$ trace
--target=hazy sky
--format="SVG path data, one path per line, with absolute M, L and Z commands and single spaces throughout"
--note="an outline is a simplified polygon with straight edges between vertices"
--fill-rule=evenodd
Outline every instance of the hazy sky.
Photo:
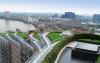
M 76 12 L 78 14 L 87 14 L 100 13 L 100 0 L 0 0 L 0 11 L 5 11 L 5 10 L 13 12 L 34 12 L 32 13 L 36 12 L 40 12 L 38 13 L 44 12 L 42 13 L 47 12 L 48 12 L 55 13 L 53 12 L 60 13 L 64 13 L 65 11 L 68 12 L 66 11 Z

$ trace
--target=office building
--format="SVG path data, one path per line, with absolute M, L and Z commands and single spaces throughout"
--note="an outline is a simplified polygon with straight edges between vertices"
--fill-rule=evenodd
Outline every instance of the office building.
M 10 17 L 11 16 L 9 11 L 5 11 L 5 19 L 9 19 Z
M 74 19 L 76 17 L 75 13 L 71 12 L 65 12 L 65 14 L 60 17 L 65 18 L 69 18 Z
M 29 45 L 30 45 L 23 41 L 18 38 L 18 37 L 15 37 L 15 35 L 12 36 L 10 36 L 14 43 L 13 43 L 12 47 L 11 47 L 12 49 L 11 49 L 14 54 L 15 55 L 17 54 L 18 55 L 18 57 L 17 56 L 11 56 L 14 57 L 15 59 L 14 58 L 12 63 L 16 63 L 15 61 L 16 59 L 19 58 L 20 63 L 25 63 L 33 55 L 34 50 L 33 50 L 32 46 Z M 13 49 L 18 52 L 17 53 L 13 51 Z M 19 63 L 18 61 L 17 63 Z M 13 46 L 14 45 L 14 47 Z M 16 47 L 16 48 L 15 47 Z M 14 48 L 15 48 L 15 49 Z M 18 51 L 17 51 L 18 50 Z M 16 57 L 17 57 L 17 58 Z
M 99 23 L 100 23 L 100 14 L 94 14 L 93 17 L 94 22 Z
M 23 41 L 22 41 L 18 38 L 13 37 L 15 36 L 11 36 L 4 34 L 0 36 L 0 63 L 25 63 L 34 53 L 34 51 L 33 46 L 31 46 L 27 43 Z
M 11 63 L 11 58 L 10 53 L 11 55 L 10 50 L 10 45 L 8 41 L 7 40 L 0 36 L 0 63 Z

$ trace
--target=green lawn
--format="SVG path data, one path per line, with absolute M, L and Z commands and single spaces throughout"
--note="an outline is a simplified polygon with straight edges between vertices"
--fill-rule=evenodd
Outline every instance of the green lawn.
M 40 40 L 39 33 L 38 32 L 34 32 L 33 34 L 33 38 L 34 37 L 39 40 Z
M 28 37 L 28 35 L 26 33 L 22 32 L 17 32 L 17 35 L 24 39 L 27 39 Z
M 47 35 L 50 40 L 54 42 L 61 41 L 65 38 L 59 35 L 61 33 L 59 32 L 49 32 L 51 33 L 47 33 L 49 34 Z

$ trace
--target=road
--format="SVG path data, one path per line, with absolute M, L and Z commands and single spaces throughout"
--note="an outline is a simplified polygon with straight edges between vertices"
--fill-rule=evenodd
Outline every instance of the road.
M 44 33 L 43 32 L 43 37 L 46 42 L 48 46 L 52 43 L 51 42 L 47 37 L 48 32 Z
M 30 34 L 29 36 L 33 42 L 39 49 L 41 51 L 42 51 L 42 47 L 41 46 L 38 42 L 38 40 L 33 37 L 33 34 Z
M 42 38 L 44 39 L 42 40 L 46 40 L 45 41 L 48 45 L 49 46 L 45 46 L 42 50 L 41 52 L 40 52 L 29 61 L 25 63 L 41 63 L 45 57 L 53 48 L 58 42 L 51 44 L 51 42 L 47 39 L 46 34 L 47 36 L 47 33 L 43 33 Z M 34 59 L 34 57 L 35 57 L 35 58 Z
M 39 53 L 35 59 L 34 58 L 29 61 L 28 63 L 41 63 L 45 57 L 52 49 L 57 43 L 55 43 L 49 46 L 50 47 L 45 47 L 45 49 L 41 52 L 39 52 Z

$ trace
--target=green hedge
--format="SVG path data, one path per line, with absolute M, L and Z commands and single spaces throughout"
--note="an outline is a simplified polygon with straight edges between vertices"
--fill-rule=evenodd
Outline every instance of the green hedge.
M 100 63 L 100 54 L 99 57 L 97 59 L 96 63 Z
M 62 48 L 68 44 L 69 43 L 73 41 L 75 41 L 79 39 L 87 39 L 96 40 L 100 40 L 100 36 L 99 35 L 89 34 L 75 34 L 74 36 L 70 37 L 68 37 L 64 40 L 58 43 L 53 49 L 45 58 L 42 63 L 54 63 L 55 59 L 56 61 L 57 56 Z
M 87 43 L 97 44 L 100 44 L 100 40 L 96 40 L 86 39 L 80 39 L 77 41 Z

